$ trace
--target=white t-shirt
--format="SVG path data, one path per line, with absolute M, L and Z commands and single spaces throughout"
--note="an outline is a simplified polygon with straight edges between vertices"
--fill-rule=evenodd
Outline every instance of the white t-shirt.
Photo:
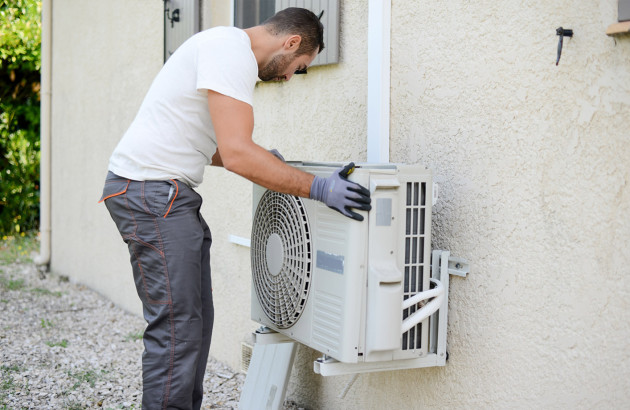
M 217 27 L 196 34 L 181 45 L 165 64 L 153 82 L 134 120 L 110 157 L 109 170 L 118 175 L 135 180 L 157 180 L 178 179 L 193 187 L 199 186 L 203 179 L 204 167 L 210 163 L 217 147 L 216 138 L 208 109 L 207 90 L 212 90 L 252 105 L 254 88 L 258 77 L 258 68 L 248 35 L 243 30 L 232 27 Z

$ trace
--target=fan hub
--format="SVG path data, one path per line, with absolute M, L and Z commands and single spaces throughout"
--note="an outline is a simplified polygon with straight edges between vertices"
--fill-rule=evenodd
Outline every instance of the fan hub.
M 272 233 L 267 240 L 266 249 L 266 262 L 268 270 L 271 275 L 276 276 L 281 272 L 283 264 L 284 254 L 284 248 L 281 237 L 276 233 Z

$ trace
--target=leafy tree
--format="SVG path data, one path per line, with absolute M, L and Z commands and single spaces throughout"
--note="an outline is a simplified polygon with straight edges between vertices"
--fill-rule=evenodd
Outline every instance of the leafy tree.
M 41 1 L 31 0 L 0 0 L 0 234 L 8 234 L 37 229 L 39 214 L 39 149 L 40 107 L 39 103 L 41 56 Z

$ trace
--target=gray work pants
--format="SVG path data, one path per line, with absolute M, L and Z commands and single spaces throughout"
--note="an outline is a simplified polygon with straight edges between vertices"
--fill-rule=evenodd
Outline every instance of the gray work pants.
M 120 177 L 110 172 L 107 177 L 103 193 L 103 199 L 124 241 L 128 246 L 136 288 L 143 305 L 144 316 L 148 324 L 143 337 L 145 349 L 142 358 L 143 380 L 142 409 L 200 409 L 203 395 L 203 380 L 209 352 L 214 316 L 211 283 L 210 260 L 211 233 L 200 213 L 201 196 L 181 181 L 134 181 Z

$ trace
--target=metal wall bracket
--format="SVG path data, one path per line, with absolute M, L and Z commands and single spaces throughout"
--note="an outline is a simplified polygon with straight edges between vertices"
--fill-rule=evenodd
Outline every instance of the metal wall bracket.
M 448 272 L 450 275 L 454 275 L 462 277 L 466 277 L 470 270 L 470 264 L 466 259 L 449 256 L 448 259 Z
M 426 356 L 413 359 L 379 362 L 343 363 L 331 358 L 324 356 L 314 362 L 314 372 L 323 376 L 327 376 L 408 369 L 428 367 L 445 366 L 447 357 L 447 335 L 449 276 L 454 275 L 465 278 L 470 271 L 470 264 L 466 259 L 451 257 L 449 251 L 434 250 L 432 254 L 432 278 L 440 281 L 446 290 L 441 306 L 430 318 L 429 351 Z
M 291 343 L 296 341 L 283 334 L 275 331 L 265 326 L 262 326 L 253 333 L 255 341 L 255 344 L 265 345 L 268 344 Z

